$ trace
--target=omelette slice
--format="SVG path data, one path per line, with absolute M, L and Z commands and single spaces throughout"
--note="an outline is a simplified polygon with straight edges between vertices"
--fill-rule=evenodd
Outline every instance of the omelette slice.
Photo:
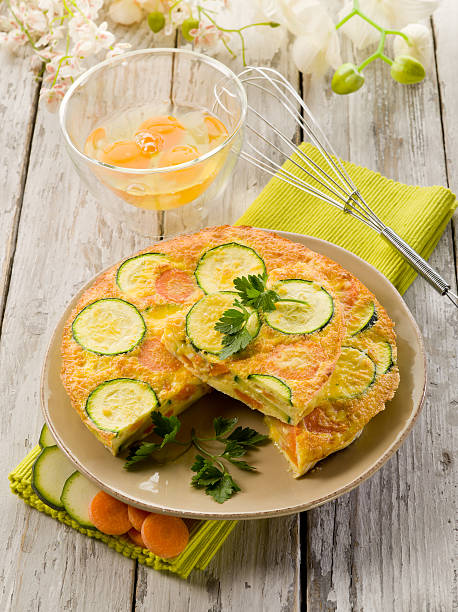
M 343 343 L 342 352 L 331 377 L 314 400 L 315 408 L 296 426 L 287 425 L 276 419 L 266 417 L 270 436 L 288 461 L 294 476 L 300 477 L 315 466 L 317 462 L 351 444 L 361 433 L 364 427 L 374 416 L 385 408 L 385 403 L 392 398 L 399 383 L 399 373 L 396 364 L 396 345 L 393 325 L 386 312 L 370 292 L 358 281 L 359 291 L 356 300 L 352 298 L 352 306 L 347 308 L 347 333 Z
M 144 252 L 115 266 L 100 276 L 82 296 L 69 318 L 64 330 L 62 342 L 62 380 L 73 406 L 88 429 L 115 455 L 152 431 L 151 411 L 159 410 L 166 416 L 179 414 L 210 389 L 194 376 L 166 350 L 161 341 L 163 327 L 167 317 L 179 310 L 189 295 L 201 293 L 191 277 L 188 283 L 182 282 L 184 273 L 163 253 Z M 157 297 L 158 288 L 162 293 Z
M 312 260 L 312 252 L 301 245 L 285 240 L 273 234 L 246 227 L 209 228 L 191 236 L 182 236 L 164 244 L 164 249 L 177 247 L 184 270 L 194 276 L 203 294 L 186 311 L 182 310 L 169 318 L 165 326 L 163 339 L 165 346 L 197 376 L 214 388 L 243 402 L 250 407 L 287 423 L 296 424 L 312 409 L 312 400 L 329 378 L 340 355 L 342 341 L 346 331 L 341 300 L 332 287 L 324 267 L 317 272 L 312 266 L 302 263 L 306 259 Z M 250 315 L 246 328 L 253 339 L 246 348 L 226 358 L 219 357 L 223 346 L 223 336 L 214 326 L 225 311 L 231 308 L 238 297 L 233 283 L 236 277 L 267 274 L 267 286 L 278 292 L 281 298 L 272 312 L 262 313 L 248 309 Z M 332 271 L 341 284 L 345 284 L 348 274 L 339 267 Z

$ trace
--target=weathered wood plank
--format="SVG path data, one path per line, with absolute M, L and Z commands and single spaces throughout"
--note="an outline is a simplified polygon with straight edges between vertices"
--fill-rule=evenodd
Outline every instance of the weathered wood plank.
M 214 612 L 249 610 L 266 612 L 291 611 L 300 610 L 299 564 L 300 560 L 299 531 L 299 524 L 295 516 L 281 519 L 240 522 L 206 571 L 193 573 L 189 579 L 185 582 L 152 572 L 145 571 L 139 566 L 135 611 L 142 612 L 150 611 L 153 604 L 157 610 L 177 610 L 181 612 L 210 610 Z
M 102 209 L 90 198 L 80 181 L 64 149 L 56 116 L 50 114 L 40 105 L 34 133 L 14 261 L 6 305 L 0 353 L 1 370 L 0 391 L 3 409 L 0 431 L 4 451 L 1 458 L 2 473 L 6 475 L 36 443 L 42 422 L 39 399 L 40 373 L 48 341 L 65 305 L 84 282 L 101 269 L 147 243 L 124 227 L 110 224 Z M 107 548 L 104 544 L 87 539 L 31 509 L 9 494 L 7 481 L 3 477 L 1 518 L 5 534 L 0 545 L 2 565 L 0 609 L 26 612 L 39 609 L 80 611 L 85 612 L 103 610 L 131 611 L 136 563 Z M 136 47 L 151 45 L 151 33 L 143 26 L 133 41 Z M 14 99 L 9 104 L 14 110 Z
M 394 610 L 450 610 L 453 604 L 453 485 L 451 467 L 453 393 L 456 388 L 456 315 L 448 304 L 419 278 L 407 293 L 406 299 L 423 332 L 429 361 L 429 381 L 426 405 L 410 436 L 396 455 L 373 477 L 352 493 L 307 514 L 307 604 L 309 610 Z M 377 65 L 368 69 L 366 85 L 360 92 L 346 99 L 322 93 L 320 85 L 311 89 L 307 97 L 319 120 L 324 123 L 340 154 L 401 181 L 422 184 L 446 184 L 436 79 L 434 73 L 422 86 L 403 88 L 392 82 L 385 66 Z M 453 277 L 451 232 L 449 227 L 430 261 L 446 278 Z
M 458 188 L 458 162 L 456 158 L 456 152 L 458 148 L 458 112 L 457 108 L 458 90 L 455 68 L 455 59 L 458 53 L 458 41 L 456 35 L 456 26 L 458 22 L 458 4 L 452 0 L 443 0 L 438 10 L 433 15 L 433 28 L 435 39 L 435 52 L 440 97 L 442 122 L 445 150 L 447 177 L 450 188 L 456 192 Z M 455 269 L 458 269 L 458 245 L 457 214 L 452 222 L 454 226 L 455 254 Z
M 0 329 L 16 241 L 17 229 L 22 203 L 23 188 L 26 176 L 30 144 L 38 100 L 37 97 L 39 86 L 30 70 L 30 58 L 20 55 L 14 55 L 2 47 L 0 51 L 0 87 L 1 91 L 0 114 L 2 121 L 2 129 L 0 133 L 0 164 L 1 206 L 0 241 Z

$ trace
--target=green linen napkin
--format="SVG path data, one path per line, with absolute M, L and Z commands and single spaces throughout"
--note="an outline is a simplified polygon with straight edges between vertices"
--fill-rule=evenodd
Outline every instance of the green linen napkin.
M 187 547 L 179 556 L 172 560 L 161 559 L 147 550 L 133 544 L 129 538 L 121 536 L 108 536 L 95 529 L 89 529 L 82 527 L 64 511 L 57 511 L 44 504 L 35 494 L 31 486 L 32 465 L 42 449 L 37 445 L 11 473 L 9 477 L 11 490 L 20 497 L 29 505 L 36 509 L 69 526 L 85 535 L 102 541 L 111 548 L 124 555 L 156 570 L 167 570 L 176 574 L 183 578 L 187 578 L 193 569 L 205 569 L 234 527 L 238 521 L 198 521 L 190 530 L 190 539 Z
M 402 295 L 416 277 L 416 273 L 398 252 L 384 239 L 361 222 L 329 204 L 274 177 L 238 221 L 236 225 L 248 225 L 309 235 L 329 241 L 354 253 L 380 270 L 395 286 Z M 369 205 L 382 221 L 396 232 L 424 258 L 428 258 L 434 249 L 457 205 L 454 194 L 450 190 L 440 186 L 424 187 L 410 186 L 394 181 L 364 167 L 343 161 L 343 165 Z M 300 145 L 316 163 L 323 163 L 320 153 L 311 144 Z M 289 159 L 283 166 L 291 173 L 300 176 L 301 172 Z M 302 162 L 296 155 L 296 162 Z

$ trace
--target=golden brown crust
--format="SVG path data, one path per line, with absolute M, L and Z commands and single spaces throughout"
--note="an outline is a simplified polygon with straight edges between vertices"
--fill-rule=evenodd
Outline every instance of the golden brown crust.
M 370 420 L 385 408 L 386 402 L 392 399 L 399 383 L 399 372 L 396 364 L 397 354 L 394 326 L 384 309 L 372 293 L 355 278 L 354 283 L 357 287 L 357 298 L 352 300 L 353 304 L 348 310 L 348 316 L 351 317 L 352 310 L 369 301 L 375 302 L 377 313 L 377 321 L 372 327 L 354 336 L 347 336 L 344 340 L 344 345 L 355 347 L 373 356 L 376 343 L 388 341 L 392 350 L 393 365 L 389 371 L 383 374 L 377 374 L 375 382 L 361 398 L 338 401 L 322 401 L 296 426 L 291 426 L 274 419 L 267 417 L 270 434 L 289 462 L 294 475 L 298 477 L 304 474 L 319 461 L 351 444 Z
M 156 391 L 165 413 L 169 400 L 175 414 L 206 391 L 199 379 L 227 380 L 235 376 L 244 378 L 253 373 L 271 374 L 285 380 L 291 388 L 296 406 L 296 428 L 271 418 L 274 432 L 296 473 L 349 443 L 369 420 L 382 409 L 397 387 L 399 376 L 396 366 L 380 378 L 361 399 L 329 403 L 319 395 L 333 371 L 343 343 L 371 353 L 371 349 L 381 337 L 391 344 L 395 361 L 396 345 L 393 324 L 375 297 L 353 276 L 332 260 L 277 235 L 247 227 L 220 226 L 205 229 L 195 234 L 180 236 L 137 253 L 164 253 L 168 258 L 155 268 L 151 292 L 145 291 L 134 299 L 123 294 L 115 283 L 118 264 L 99 277 L 80 299 L 65 327 L 62 345 L 62 378 L 73 405 L 85 423 L 104 444 L 110 447 L 113 434 L 98 430 L 87 417 L 83 407 L 91 390 L 103 381 L 122 376 L 137 378 L 149 383 Z M 264 260 L 270 279 L 301 278 L 318 281 L 334 298 L 335 311 L 331 323 L 319 332 L 305 336 L 281 334 L 264 324 L 258 337 L 240 354 L 223 361 L 216 356 L 199 354 L 190 345 L 185 332 L 185 316 L 189 309 L 204 294 L 195 281 L 194 272 L 201 257 L 209 248 L 230 242 L 237 242 L 253 248 Z M 149 308 L 153 313 L 173 302 L 173 313 L 155 326 L 148 326 L 148 332 L 141 345 L 129 353 L 115 356 L 98 356 L 83 349 L 73 340 L 71 327 L 74 317 L 83 307 L 101 297 L 119 297 L 133 303 L 142 311 Z M 346 334 L 346 323 L 352 312 L 367 300 L 374 300 L 379 317 L 374 327 L 350 339 Z M 164 288 L 160 280 L 173 280 L 174 269 L 185 275 L 188 291 L 167 300 L 167 283 L 164 291 L 157 291 L 155 286 Z M 162 353 L 156 348 L 162 339 L 173 353 L 178 343 L 187 344 L 187 355 L 177 355 L 183 365 L 179 365 L 161 345 Z M 255 409 L 263 410 L 262 404 L 239 389 L 233 394 Z M 146 349 L 154 346 L 154 360 Z M 345 414 L 344 424 L 334 416 Z
M 263 260 L 271 281 L 287 278 L 314 280 L 324 287 L 334 298 L 334 313 L 331 322 L 321 331 L 307 335 L 285 334 L 263 325 L 256 339 L 241 353 L 224 360 L 224 364 L 231 375 L 245 378 L 252 373 L 272 375 L 282 378 L 292 390 L 293 407 L 287 416 L 296 424 L 307 412 L 309 403 L 327 381 L 340 354 L 342 341 L 345 334 L 344 307 L 341 303 L 342 286 L 353 285 L 353 277 L 335 263 L 314 253 L 306 247 L 285 239 L 275 234 L 247 227 L 222 226 L 206 229 L 192 235 L 179 237 L 159 245 L 160 250 L 176 259 L 180 253 L 179 264 L 185 270 L 193 274 L 202 255 L 214 246 L 234 242 L 253 248 Z M 194 349 L 186 336 L 184 312 L 180 312 L 167 324 L 164 337 L 167 346 L 199 377 L 216 386 L 214 366 L 221 366 L 222 362 L 216 355 L 203 355 Z M 259 403 L 247 397 L 245 402 L 253 408 L 259 408 Z M 179 347 L 187 344 L 187 355 L 180 354 Z M 347 290 L 346 299 L 353 299 L 353 293 Z M 240 399 L 240 391 L 235 396 Z M 317 260 L 320 264 L 314 267 Z
M 116 273 L 120 264 L 117 264 L 98 277 L 91 287 L 84 292 L 67 320 L 63 333 L 61 351 L 62 359 L 61 378 L 73 406 L 84 423 L 99 440 L 112 451 L 115 434 L 100 429 L 88 418 L 85 407 L 88 396 L 92 390 L 105 381 L 123 377 L 137 379 L 148 383 L 155 391 L 160 403 L 160 409 L 168 416 L 179 413 L 209 389 L 189 372 L 183 365 L 173 358 L 160 341 L 161 333 L 156 330 L 149 328 L 141 344 L 129 353 L 110 356 L 98 355 L 84 349 L 72 338 L 72 324 L 77 314 L 87 305 L 101 298 L 111 297 L 124 299 L 135 305 L 139 310 L 143 310 L 151 301 L 151 297 L 133 298 L 122 293 L 116 283 Z M 154 361 L 145 357 L 145 349 L 149 347 L 154 349 Z M 164 298 L 155 298 L 160 303 L 165 303 Z M 169 268 L 170 264 L 166 262 L 165 267 Z M 158 273 L 163 269 L 162 264 Z

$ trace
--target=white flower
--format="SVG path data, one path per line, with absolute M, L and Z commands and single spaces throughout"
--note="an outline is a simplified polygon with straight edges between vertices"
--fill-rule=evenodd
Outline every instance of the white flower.
M 258 4 L 266 17 L 281 24 L 297 37 L 292 45 L 292 57 L 298 69 L 305 74 L 312 73 L 318 76 L 325 74 L 330 66 L 337 68 L 341 63 L 339 39 L 334 23 L 323 4 L 320 0 L 257 0 Z
M 426 26 L 419 24 L 410 24 L 401 30 L 409 39 L 409 44 L 400 36 L 396 36 L 394 40 L 393 47 L 395 56 L 402 55 L 409 55 L 419 60 L 427 69 L 431 66 L 433 51 L 432 39 L 430 32 Z
M 173 8 L 171 12 L 171 22 L 176 26 L 180 26 L 187 19 L 191 17 L 192 13 L 191 7 L 190 7 L 189 3 L 180 3 L 177 7 Z
M 109 8 L 109 15 L 111 19 L 117 23 L 128 26 L 138 22 L 143 19 L 144 15 L 142 9 L 138 6 L 134 0 L 117 0 L 111 4 Z
M 298 69 L 305 74 L 312 74 L 316 76 L 322 76 L 328 71 L 329 67 L 337 68 L 342 62 L 340 54 L 338 40 L 328 33 L 324 38 L 319 35 L 310 34 L 297 37 L 293 43 L 292 52 L 293 59 Z
M 79 8 L 85 15 L 88 19 L 93 20 L 97 18 L 99 12 L 103 5 L 103 0 L 75 0 Z
M 304 73 L 312 73 L 318 76 L 325 74 L 330 67 L 337 68 L 342 62 L 340 54 L 339 40 L 335 25 L 322 3 L 317 0 L 279 0 L 279 6 L 283 22 L 290 31 L 297 36 L 292 48 L 292 55 L 297 68 Z
M 70 36 L 75 43 L 73 53 L 78 56 L 86 56 L 95 54 L 104 49 L 108 49 L 113 43 L 115 39 L 114 35 L 107 30 L 107 23 L 103 22 L 98 26 L 92 21 L 85 20 L 80 14 L 70 20 L 68 27 Z
M 191 30 L 190 33 L 194 38 L 194 45 L 198 48 L 207 49 L 216 45 L 219 41 L 221 37 L 221 33 L 213 24 L 206 25 L 201 22 L 199 25 L 199 28 Z
M 161 0 L 136 0 L 136 2 L 144 11 L 148 13 L 153 12 L 166 12 L 166 8 Z
M 108 51 L 106 57 L 106 59 L 111 59 L 109 58 L 115 57 L 122 54 L 127 50 L 131 48 L 131 44 L 129 43 L 117 43 L 117 44 L 113 46 L 113 48 Z
M 429 17 L 439 5 L 440 0 L 360 0 L 360 9 L 379 25 L 386 28 L 399 29 L 410 23 Z M 356 15 L 339 29 L 350 38 L 357 48 L 362 49 L 371 44 L 378 42 L 380 34 L 374 27 Z M 352 11 L 353 2 L 348 2 L 340 12 L 338 16 L 340 20 Z

